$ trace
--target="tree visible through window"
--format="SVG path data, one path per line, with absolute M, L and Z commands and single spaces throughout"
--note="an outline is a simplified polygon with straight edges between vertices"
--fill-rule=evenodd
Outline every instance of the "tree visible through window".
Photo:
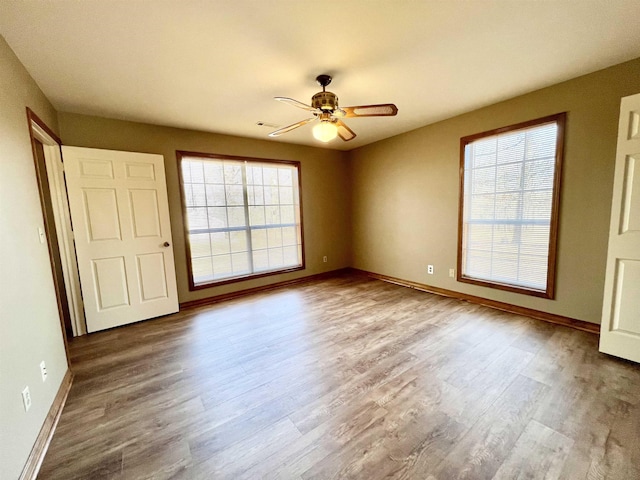
M 458 280 L 549 298 L 553 298 L 560 180 L 565 115 L 564 113 L 460 139 L 461 141 L 461 195 L 458 264 Z
M 249 277 L 295 270 L 304 268 L 299 183 L 299 163 L 182 152 L 178 152 L 180 167 L 187 242 L 190 285 L 192 289 Z

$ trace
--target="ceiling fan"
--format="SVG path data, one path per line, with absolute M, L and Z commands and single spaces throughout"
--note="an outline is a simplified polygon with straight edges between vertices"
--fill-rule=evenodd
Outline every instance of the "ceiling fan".
M 344 107 L 339 107 L 338 98 L 335 94 L 326 90 L 326 86 L 330 84 L 333 79 L 330 75 L 323 74 L 316 77 L 317 83 L 322 86 L 322 91 L 312 96 L 311 106 L 287 97 L 274 97 L 275 100 L 292 105 L 311 112 L 314 116 L 274 131 L 269 134 L 270 137 L 276 137 L 319 119 L 319 123 L 313 127 L 313 134 L 316 139 L 325 142 L 329 142 L 338 136 L 345 141 L 351 140 L 357 136 L 341 119 L 346 118 L 380 116 L 396 116 L 398 109 L 394 104 L 384 104 Z

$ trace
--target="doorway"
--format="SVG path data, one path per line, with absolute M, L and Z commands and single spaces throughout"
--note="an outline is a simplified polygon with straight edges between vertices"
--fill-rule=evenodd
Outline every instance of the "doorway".
M 27 108 L 27 116 L 29 124 L 36 174 L 42 209 L 45 231 L 41 233 L 46 240 L 50 256 L 53 279 L 62 329 L 66 340 L 86 333 L 84 314 L 72 228 L 68 205 L 61 153 L 61 141 L 34 112 Z

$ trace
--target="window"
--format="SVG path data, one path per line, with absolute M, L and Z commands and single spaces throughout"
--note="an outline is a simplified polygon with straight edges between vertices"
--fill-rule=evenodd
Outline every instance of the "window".
M 300 162 L 268 160 L 184 152 L 177 152 L 180 169 L 190 285 L 191 290 L 248 278 L 304 269 L 300 192 Z
M 554 296 L 555 259 L 558 217 L 560 175 L 562 159 L 565 113 L 461 138 L 461 196 L 459 220 L 458 281 L 465 282 L 548 298 Z

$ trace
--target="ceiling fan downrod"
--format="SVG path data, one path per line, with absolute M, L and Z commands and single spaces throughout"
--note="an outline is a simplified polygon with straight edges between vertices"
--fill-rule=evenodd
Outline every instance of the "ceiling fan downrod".
M 325 74 L 321 74 L 316 77 L 316 81 L 323 89 L 323 93 L 325 90 L 326 86 L 327 86 L 331 83 L 332 79 L 333 78 L 329 75 Z

